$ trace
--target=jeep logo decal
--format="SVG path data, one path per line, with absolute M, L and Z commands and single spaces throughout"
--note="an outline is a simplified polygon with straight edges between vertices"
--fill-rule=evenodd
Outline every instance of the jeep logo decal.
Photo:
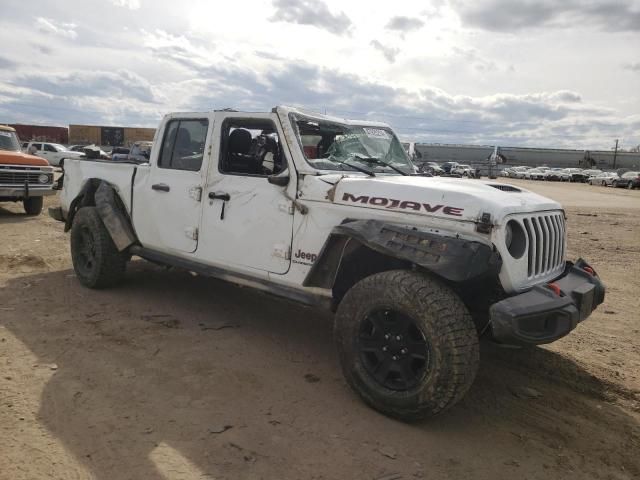
M 399 209 L 419 211 L 423 210 L 430 213 L 434 213 L 440 211 L 444 214 L 454 216 L 462 216 L 464 209 L 439 204 L 433 205 L 426 203 L 422 203 L 411 201 L 405 201 L 383 197 L 357 196 L 344 192 L 342 200 L 346 202 L 369 204 L 374 206 L 383 207 L 390 209 Z

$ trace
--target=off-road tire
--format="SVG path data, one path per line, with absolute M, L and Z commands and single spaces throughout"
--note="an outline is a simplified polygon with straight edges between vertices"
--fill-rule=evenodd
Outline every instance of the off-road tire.
M 395 270 L 372 275 L 360 281 L 349 290 L 340 304 L 335 319 L 334 334 L 343 372 L 348 383 L 368 405 L 385 414 L 406 421 L 413 421 L 439 414 L 455 404 L 464 396 L 474 381 L 479 363 L 479 342 L 477 332 L 468 310 L 458 296 L 448 287 L 438 280 L 419 272 L 404 270 Z M 424 374 L 413 388 L 402 390 L 386 388 L 368 372 L 360 350 L 358 338 L 362 324 L 372 313 L 380 309 L 392 309 L 411 318 L 426 338 L 429 358 Z
M 30 197 L 23 200 L 23 207 L 27 215 L 34 216 L 40 215 L 43 208 L 43 197 Z
M 127 254 L 118 251 L 100 217 L 95 207 L 82 207 L 74 217 L 70 236 L 72 261 L 77 278 L 84 286 L 95 289 L 107 288 L 118 284 L 124 275 L 128 258 Z

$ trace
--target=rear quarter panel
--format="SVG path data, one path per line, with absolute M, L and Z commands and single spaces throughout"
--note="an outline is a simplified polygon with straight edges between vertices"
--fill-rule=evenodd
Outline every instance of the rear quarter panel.
M 72 201 L 76 198 L 88 180 L 93 178 L 103 180 L 114 186 L 129 213 L 131 212 L 131 186 L 133 174 L 137 166 L 132 164 L 114 163 L 107 161 L 75 160 L 69 159 L 65 161 L 64 176 L 64 185 L 60 195 L 60 199 L 63 212 L 68 212 Z

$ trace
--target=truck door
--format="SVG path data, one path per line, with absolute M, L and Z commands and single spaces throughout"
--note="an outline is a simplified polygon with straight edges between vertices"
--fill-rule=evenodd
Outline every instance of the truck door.
M 294 198 L 296 179 L 290 154 L 276 114 L 217 113 L 214 131 L 213 155 L 206 186 L 203 195 L 202 229 L 198 257 L 207 263 L 250 271 L 259 271 L 283 274 L 289 270 L 293 223 L 293 205 L 287 196 Z
M 206 175 L 208 153 L 210 148 L 210 135 L 213 125 L 207 115 L 197 114 L 186 114 L 168 117 L 157 134 L 150 158 L 150 165 L 147 169 L 140 167 L 134 183 L 133 215 L 137 235 L 144 247 L 172 254 L 189 253 L 196 251 L 198 244 L 202 189 Z
M 50 144 L 45 143 L 41 145 L 41 149 L 39 153 L 43 158 L 47 159 L 51 166 L 58 166 L 60 158 L 58 153 L 55 147 Z

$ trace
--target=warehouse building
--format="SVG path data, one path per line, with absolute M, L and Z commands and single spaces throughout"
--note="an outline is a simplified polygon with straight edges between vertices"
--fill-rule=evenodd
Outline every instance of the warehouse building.
M 68 129 L 65 127 L 51 126 L 16 124 L 10 124 L 16 131 L 20 140 L 24 142 L 33 141 L 38 141 L 64 144 L 68 143 Z
M 137 141 L 152 141 L 155 134 L 155 129 L 151 128 L 124 127 L 102 126 L 77 125 L 69 125 L 69 143 L 74 144 L 93 144 L 112 147 L 121 146 L 127 147 Z

